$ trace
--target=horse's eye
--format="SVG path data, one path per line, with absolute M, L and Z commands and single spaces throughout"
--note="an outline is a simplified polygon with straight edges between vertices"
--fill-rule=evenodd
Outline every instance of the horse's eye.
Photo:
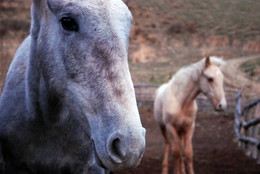
M 68 17 L 64 17 L 60 19 L 60 21 L 62 25 L 63 28 L 68 31 L 73 31 L 77 32 L 79 29 L 78 25 L 73 18 Z
M 214 81 L 213 78 L 209 77 L 208 80 L 208 82 L 213 82 Z

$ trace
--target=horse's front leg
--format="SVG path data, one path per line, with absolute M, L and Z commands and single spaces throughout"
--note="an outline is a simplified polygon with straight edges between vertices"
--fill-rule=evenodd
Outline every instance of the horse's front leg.
M 188 173 L 186 174 L 194 174 L 193 163 L 193 153 L 192 140 L 194 129 L 194 125 L 193 125 L 188 129 L 187 130 L 183 138 L 184 138 L 184 148 L 185 148 L 184 150 L 187 170 Z
M 165 141 L 164 157 L 163 160 L 162 166 L 162 170 L 161 174 L 168 174 L 169 164 L 169 159 L 170 147 L 170 143 L 169 139 L 168 134 L 165 127 L 163 126 L 159 127 L 161 128 L 161 131 Z
M 173 173 L 176 174 L 183 174 L 182 171 L 182 163 L 180 147 L 181 148 L 179 145 L 180 145 L 180 139 L 178 135 L 176 130 L 172 124 L 167 124 L 167 130 L 170 136 L 171 140 L 171 145 L 173 156 L 173 165 L 174 169 Z

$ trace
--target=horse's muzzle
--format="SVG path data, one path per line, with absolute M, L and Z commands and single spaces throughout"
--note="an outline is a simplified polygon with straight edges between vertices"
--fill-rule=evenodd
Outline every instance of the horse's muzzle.
M 225 98 L 224 98 L 214 107 L 215 111 L 224 111 L 227 107 L 227 103 Z
M 116 171 L 135 167 L 139 164 L 143 155 L 145 148 L 145 130 L 146 129 L 142 128 L 141 133 L 136 133 L 135 135 L 132 131 L 132 133 L 127 135 L 117 132 L 116 132 L 112 134 L 108 137 L 106 147 L 104 147 L 106 152 L 103 157 L 97 150 L 97 155 L 100 161 L 99 164 L 101 164 L 104 166 L 100 166 L 106 168 L 112 171 Z

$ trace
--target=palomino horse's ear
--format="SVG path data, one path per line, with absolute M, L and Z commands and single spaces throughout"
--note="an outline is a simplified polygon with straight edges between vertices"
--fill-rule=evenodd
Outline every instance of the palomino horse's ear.
M 209 67 L 211 64 L 210 60 L 210 56 L 207 56 L 205 60 L 205 68 Z

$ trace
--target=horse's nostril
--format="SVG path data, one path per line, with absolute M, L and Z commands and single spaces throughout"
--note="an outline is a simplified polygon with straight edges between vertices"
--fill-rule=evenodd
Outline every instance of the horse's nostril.
M 111 146 L 111 150 L 113 154 L 119 156 L 117 157 L 122 157 L 126 154 L 123 154 L 122 150 L 120 148 L 120 140 L 121 139 L 117 138 L 113 140 Z
M 114 162 L 118 163 L 122 163 L 122 161 L 125 155 L 125 152 L 124 152 L 122 143 L 119 137 L 120 137 L 119 135 L 115 135 L 111 137 L 108 143 L 108 153 L 110 157 Z
M 133 134 L 136 136 L 131 135 L 125 136 L 123 134 L 119 133 L 118 132 L 113 134 L 109 137 L 107 147 L 107 151 L 108 155 L 112 162 L 117 164 L 118 165 L 122 165 L 126 164 L 131 166 L 135 166 L 139 163 L 144 151 L 145 146 L 144 135 L 145 131 L 141 131 L 138 133 Z
M 219 109 L 223 108 L 222 107 L 222 104 L 219 104 Z

